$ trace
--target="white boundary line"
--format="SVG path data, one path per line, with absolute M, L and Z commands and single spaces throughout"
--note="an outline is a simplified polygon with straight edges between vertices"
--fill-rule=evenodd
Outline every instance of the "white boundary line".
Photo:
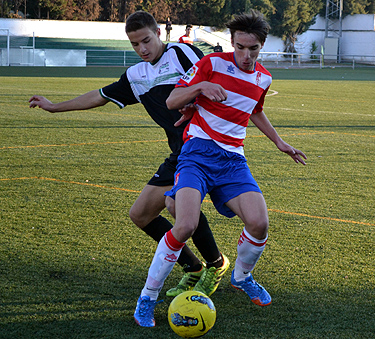
M 355 113 L 343 112 L 325 111 L 312 110 L 300 109 L 294 109 L 288 108 L 276 107 L 264 106 L 264 108 L 269 109 L 282 110 L 287 111 L 306 112 L 314 113 L 333 114 L 353 115 L 360 116 L 368 116 L 372 117 L 375 116 L 375 114 L 367 114 Z
M 271 96 L 276 95 L 279 93 L 277 91 L 269 89 L 269 90 L 266 96 Z M 271 92 L 273 93 L 270 93 Z

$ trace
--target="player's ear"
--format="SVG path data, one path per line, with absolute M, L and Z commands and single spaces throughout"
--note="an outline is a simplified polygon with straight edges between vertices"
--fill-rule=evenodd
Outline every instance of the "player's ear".
M 160 38 L 161 32 L 160 28 L 157 28 L 156 33 L 157 37 Z

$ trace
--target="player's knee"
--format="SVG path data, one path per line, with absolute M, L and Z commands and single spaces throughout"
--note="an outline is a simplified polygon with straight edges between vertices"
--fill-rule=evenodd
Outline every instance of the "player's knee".
M 159 215 L 159 214 L 154 213 L 150 213 L 153 211 L 147 210 L 148 211 L 141 209 L 137 208 L 134 204 L 130 209 L 129 212 L 129 216 L 132 221 L 137 227 L 142 228 L 143 228 Z
M 142 228 L 142 224 L 141 220 L 140 215 L 134 207 L 134 205 L 130 208 L 129 212 L 129 216 L 133 223 L 137 226 L 141 228 Z
M 169 212 L 172 216 L 174 219 L 175 217 L 175 200 L 172 198 L 168 196 L 167 196 L 165 201 L 166 207 Z
M 191 221 L 185 221 L 185 222 L 177 224 L 174 226 L 174 233 L 176 236 L 176 238 L 183 242 L 188 240 L 193 235 L 195 230 L 198 224 Z
M 269 223 L 268 222 L 268 218 L 259 218 L 259 219 L 248 221 L 245 225 L 245 229 L 253 236 L 258 239 L 263 239 L 267 236 Z
M 188 239 L 192 237 L 196 229 L 196 225 L 190 224 L 192 225 L 188 225 L 185 229 L 185 238 Z

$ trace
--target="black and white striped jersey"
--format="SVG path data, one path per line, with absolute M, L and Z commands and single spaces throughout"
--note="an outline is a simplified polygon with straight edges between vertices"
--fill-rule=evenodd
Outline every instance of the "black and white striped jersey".
M 141 62 L 128 68 L 118 81 L 100 89 L 101 95 L 106 99 L 116 103 L 121 109 L 130 104 L 142 103 L 148 113 L 155 122 L 164 129 L 168 139 L 168 143 L 171 150 L 170 160 L 175 162 L 183 144 L 183 133 L 186 123 L 178 127 L 174 127 L 174 123 L 182 116 L 177 110 L 169 110 L 166 105 L 166 100 L 183 74 L 191 68 L 203 55 L 199 49 L 191 45 L 175 43 L 168 43 L 161 57 L 155 63 Z

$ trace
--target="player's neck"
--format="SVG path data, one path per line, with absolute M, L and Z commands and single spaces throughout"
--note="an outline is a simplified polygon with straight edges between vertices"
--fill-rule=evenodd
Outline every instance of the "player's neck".
M 149 63 L 154 64 L 156 64 L 160 59 L 166 49 L 166 46 L 168 45 L 164 44 L 161 40 L 160 43 L 160 44 L 158 53 L 156 58 L 151 62 Z

